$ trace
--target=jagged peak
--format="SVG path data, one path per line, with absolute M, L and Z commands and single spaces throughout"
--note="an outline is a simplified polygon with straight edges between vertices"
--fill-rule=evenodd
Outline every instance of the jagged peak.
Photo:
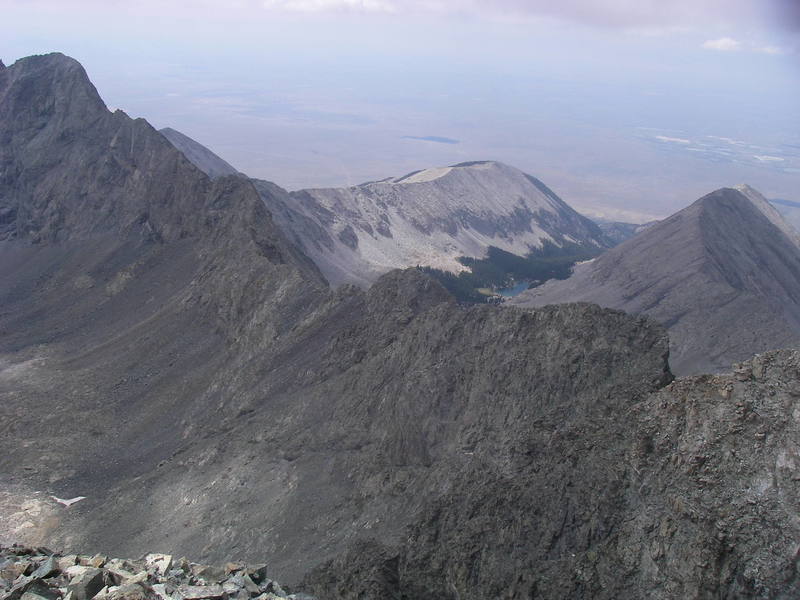
M 78 100 L 74 104 L 79 110 L 93 112 L 107 110 L 106 106 L 82 65 L 75 59 L 58 52 L 48 54 L 34 55 L 19 59 L 4 71 L 9 75 L 12 81 L 30 80 L 34 82 L 33 86 L 19 86 L 19 102 L 29 102 L 29 95 L 40 97 L 54 97 L 70 100 Z M 73 103 L 61 103 L 61 109 Z

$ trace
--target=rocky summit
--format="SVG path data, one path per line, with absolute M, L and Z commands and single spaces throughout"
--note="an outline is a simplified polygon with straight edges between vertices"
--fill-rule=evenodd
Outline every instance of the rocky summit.
M 267 577 L 267 565 L 261 564 L 229 563 L 221 567 L 191 563 L 186 558 L 174 559 L 170 555 L 150 553 L 138 559 L 125 559 L 111 558 L 101 555 L 63 555 L 43 547 L 13 546 L 0 548 L 0 590 L 3 594 L 3 600 L 268 600 L 315 600 L 305 593 L 289 594 L 276 582 Z
M 415 269 L 388 271 L 366 290 L 346 285 L 335 290 L 269 210 L 257 185 L 238 174 L 210 179 L 147 122 L 108 111 L 78 62 L 58 54 L 24 58 L 0 71 L 0 405 L 0 541 L 58 548 L 65 554 L 101 553 L 99 565 L 87 564 L 85 595 L 164 594 L 198 600 L 220 593 L 249 598 L 281 593 L 243 565 L 206 578 L 179 560 L 154 575 L 166 557 L 114 563 L 134 580 L 116 579 L 103 556 L 186 555 L 204 564 L 268 563 L 270 577 L 320 599 L 599 598 L 792 598 L 800 594 L 797 559 L 800 446 L 800 354 L 792 349 L 761 354 L 738 365 L 733 373 L 673 379 L 665 327 L 650 319 L 582 302 L 532 309 L 458 305 L 440 284 Z M 68 593 L 78 572 L 42 576 L 22 590 L 51 554 L 36 552 L 23 569 L 12 566 L 5 587 L 14 595 Z M 742 202 L 725 194 L 720 204 L 733 212 Z

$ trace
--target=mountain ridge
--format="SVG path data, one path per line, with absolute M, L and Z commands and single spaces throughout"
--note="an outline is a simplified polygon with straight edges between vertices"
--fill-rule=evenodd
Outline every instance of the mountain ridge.
M 65 79 L 57 58 L 37 58 L 40 80 L 0 86 L 0 207 L 15 209 L 0 248 L 0 525 L 49 545 L 127 556 L 157 549 L 205 559 L 269 560 L 272 575 L 324 597 L 380 599 L 409 595 L 421 599 L 567 597 L 768 597 L 796 595 L 798 459 L 796 434 L 800 403 L 800 352 L 784 351 L 757 356 L 725 376 L 704 375 L 672 381 L 665 330 L 652 319 L 581 303 L 536 309 L 461 306 L 436 282 L 415 269 L 389 271 L 365 291 L 349 285 L 331 291 L 321 273 L 278 227 L 252 182 L 234 175 L 212 181 L 147 124 L 87 103 L 79 107 L 83 83 Z M 68 509 L 47 498 L 86 496 Z
M 800 274 L 800 251 L 790 229 L 776 225 L 777 212 L 750 191 L 752 198 L 735 189 L 723 188 L 712 193 L 590 262 L 576 267 L 572 277 L 562 282 L 552 281 L 520 295 L 512 304 L 535 306 L 566 301 L 589 301 L 636 314 L 646 314 L 667 325 L 671 335 L 673 369 L 682 374 L 728 369 L 731 363 L 758 352 L 797 344 L 800 340 L 800 289 L 796 283 Z
M 0 248 L 0 420 L 7 449 L 0 458 L 0 480 L 23 504 L 37 501 L 43 489 L 58 497 L 86 496 L 66 513 L 51 513 L 37 531 L 58 546 L 139 550 L 158 544 L 204 556 L 228 556 L 233 548 L 245 557 L 270 553 L 276 568 L 293 580 L 363 537 L 360 522 L 385 541 L 399 538 L 424 501 L 449 480 L 451 467 L 462 462 L 457 449 L 462 432 L 481 445 L 487 393 L 512 414 L 521 409 L 520 394 L 534 379 L 548 383 L 538 402 L 560 404 L 559 389 L 571 387 L 573 407 L 599 393 L 624 396 L 652 390 L 669 378 L 663 332 L 649 322 L 590 307 L 547 309 L 536 313 L 460 308 L 439 284 L 415 270 L 389 272 L 365 293 L 348 285 L 332 293 L 314 264 L 285 239 L 250 181 L 233 175 L 212 181 L 148 124 L 98 105 L 77 107 L 68 95 L 82 87 L 85 75 L 63 56 L 29 59 L 45 73 L 35 82 L 3 86 L 0 139 L 10 139 L 0 173 L 2 206 L 18 211 Z M 589 363 L 626 374 L 598 387 Z M 408 486 L 417 475 L 430 482 L 423 495 L 409 503 Z M 25 95 L 38 92 L 46 112 L 30 113 Z M 528 376 L 497 378 L 514 364 L 529 370 Z M 579 371 L 567 374 L 557 366 L 568 355 Z M 574 340 L 548 349 L 546 336 Z M 69 153 L 55 143 L 69 131 Z M 630 340 L 643 350 L 631 359 Z M 45 128 L 29 127 L 29 119 L 44 121 Z M 82 173 L 75 170 L 82 160 L 92 161 Z M 217 519 L 221 509 L 239 517 Z M 65 72 L 79 81 L 61 80 Z
M 321 188 L 288 192 L 271 182 L 252 179 L 265 203 L 286 235 L 314 261 L 334 286 L 349 282 L 365 286 L 390 269 L 423 266 L 451 272 L 465 271 L 464 258 L 484 258 L 491 246 L 522 256 L 545 246 L 578 245 L 597 252 L 614 243 L 592 221 L 578 214 L 541 181 L 510 166 L 494 161 L 468 161 L 449 166 L 416 170 L 401 176 L 367 182 L 348 188 Z M 165 136 L 197 166 L 213 178 L 223 169 L 218 163 L 227 164 L 209 150 L 178 132 Z

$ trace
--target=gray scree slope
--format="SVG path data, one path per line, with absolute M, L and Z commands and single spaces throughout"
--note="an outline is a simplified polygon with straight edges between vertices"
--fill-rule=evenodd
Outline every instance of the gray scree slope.
M 332 293 L 316 268 L 277 229 L 252 184 L 237 176 L 211 181 L 145 122 L 106 110 L 78 63 L 60 55 L 27 58 L 0 70 L 0 210 L 5 214 L 0 245 L 0 490 L 0 522 L 11 531 L 57 546 L 131 556 L 156 549 L 203 560 L 269 560 L 272 576 L 304 585 L 324 598 L 595 597 L 790 597 L 797 592 L 796 559 L 800 396 L 797 353 L 786 351 L 759 357 L 732 376 L 687 378 L 670 384 L 665 331 L 651 321 L 583 303 L 531 311 L 490 307 L 459 308 L 438 284 L 414 270 L 389 272 L 367 292 L 346 286 Z M 47 494 L 87 497 L 67 509 L 46 503 Z M 37 522 L 13 528 L 20 516 Z
M 562 302 L 586 301 L 636 314 L 647 315 L 666 325 L 670 335 L 670 363 L 675 373 L 682 374 L 728 370 L 732 363 L 766 350 L 797 345 L 800 341 L 800 245 L 797 234 L 755 190 L 744 186 L 740 189 L 721 189 L 700 199 L 693 204 L 588 263 L 576 267 L 572 276 L 565 281 L 552 281 L 520 295 L 511 303 L 522 306 L 539 306 Z

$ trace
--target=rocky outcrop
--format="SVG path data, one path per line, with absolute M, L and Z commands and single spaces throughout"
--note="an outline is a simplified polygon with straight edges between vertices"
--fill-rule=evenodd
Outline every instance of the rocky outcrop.
M 612 411 L 580 424 L 573 421 L 542 436 L 532 433 L 514 458 L 517 465 L 528 464 L 512 477 L 493 466 L 478 461 L 422 512 L 398 546 L 375 542 L 352 547 L 350 552 L 317 569 L 306 581 L 306 587 L 323 597 L 350 598 L 645 598 L 791 598 L 800 593 L 797 566 L 797 538 L 800 528 L 796 520 L 800 462 L 800 351 L 781 351 L 764 354 L 737 366 L 733 374 L 682 378 L 631 405 L 624 413 Z
M 800 343 L 800 242 L 797 234 L 763 198 L 751 188 L 717 190 L 589 263 L 577 266 L 569 280 L 553 281 L 522 294 L 510 303 L 525 306 L 539 306 L 561 302 L 586 301 L 654 318 L 668 327 L 671 343 L 671 367 L 679 374 L 727 370 L 732 363 L 766 350 L 794 346 Z
M 307 594 L 287 594 L 278 583 L 267 577 L 267 566 L 263 564 L 228 563 L 221 568 L 189 562 L 186 558 L 174 559 L 171 555 L 148 553 L 137 559 L 110 558 L 102 555 L 63 555 L 43 547 L 14 546 L 0 548 L 0 591 L 4 600 L 247 600 L 315 600 Z

